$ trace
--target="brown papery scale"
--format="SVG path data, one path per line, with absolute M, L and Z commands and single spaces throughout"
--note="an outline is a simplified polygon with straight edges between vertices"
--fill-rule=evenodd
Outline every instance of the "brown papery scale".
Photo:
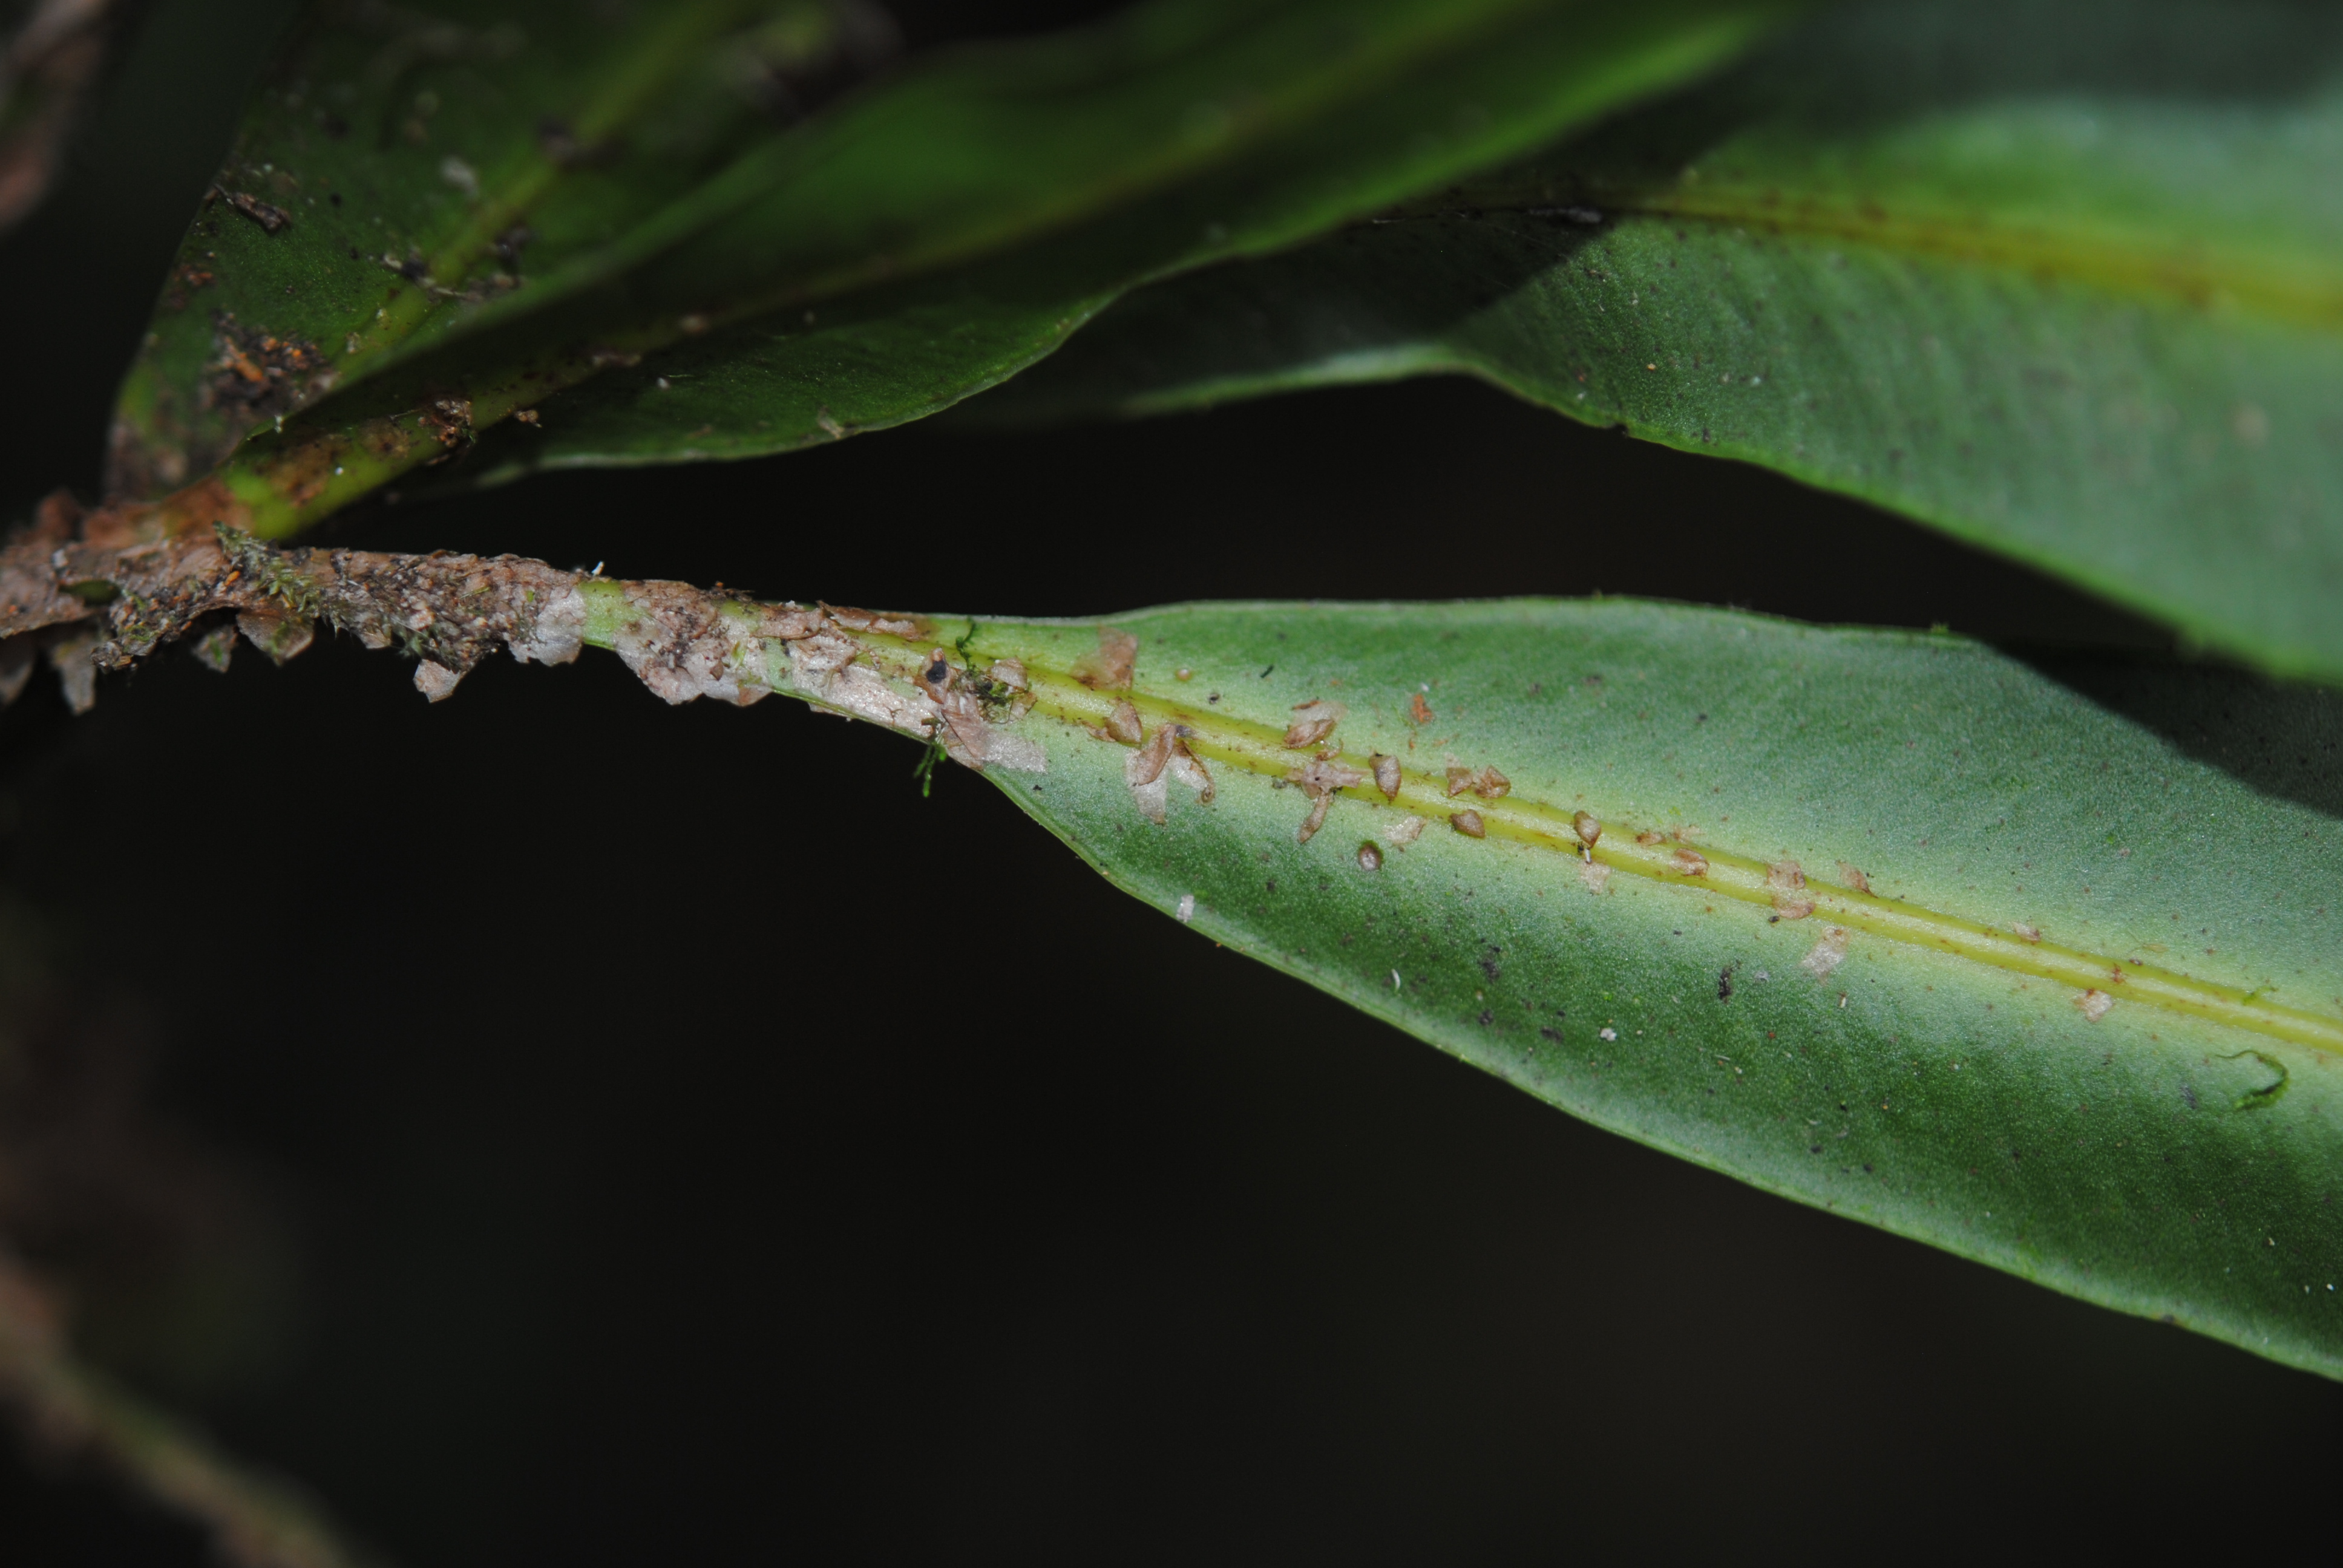
M 1357 853 L 1358 863 L 1363 870 L 1373 872 L 1381 871 L 1383 863 L 1382 852 L 1377 845 L 1372 841 L 1365 841 L 1360 845 Z
M 1471 838 L 1481 839 L 1485 838 L 1485 827 L 1482 818 L 1476 811 L 1469 809 L 1453 814 L 1450 819 L 1452 826 L 1456 831 Z
M 1598 843 L 1603 832 L 1602 823 L 1589 812 L 1582 810 L 1576 813 L 1574 819 L 1574 828 L 1582 843 L 1590 849 Z
M 1396 757 L 1378 753 L 1372 756 L 1371 762 L 1375 784 L 1388 800 L 1395 800 L 1402 785 L 1401 764 Z

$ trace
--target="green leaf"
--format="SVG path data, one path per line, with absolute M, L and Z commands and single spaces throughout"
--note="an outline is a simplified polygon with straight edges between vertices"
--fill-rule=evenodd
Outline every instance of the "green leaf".
M 874 47 L 864 11 L 810 0 L 695 0 L 655 7 L 580 8 L 555 0 L 492 0 L 450 20 L 390 7 L 318 6 L 297 26 L 254 100 L 235 144 L 165 283 L 149 337 L 121 392 L 108 478 L 110 495 L 154 498 L 203 475 L 251 430 L 377 371 L 404 350 L 464 331 L 498 299 L 603 250 L 769 137 L 771 95 L 850 68 Z
M 509 47 L 408 72 L 367 100 L 378 40 L 336 35 L 337 67 L 307 64 L 261 107 L 231 165 L 305 194 L 391 169 L 407 207 L 346 199 L 347 222 L 380 222 L 427 280 L 398 276 L 319 213 L 274 226 L 219 207 L 199 223 L 185 261 L 239 280 L 232 325 L 195 317 L 184 290 L 167 295 L 155 347 L 125 392 L 118 485 L 128 494 L 183 482 L 263 412 L 269 380 L 251 345 L 299 362 L 277 381 L 288 420 L 249 439 L 215 486 L 180 506 L 197 525 L 225 515 L 263 535 L 286 533 L 568 387 L 603 377 L 608 389 L 559 399 L 478 465 L 489 477 L 549 462 L 638 461 L 769 451 L 927 413 L 1031 364 L 1121 289 L 1186 266 L 1276 246 L 1511 157 L 1726 58 L 1788 8 L 1777 0 L 1669 0 L 1626 14 L 1571 0 L 1377 0 L 1376 5 L 1161 0 L 1079 33 L 937 55 L 788 131 L 754 132 L 739 112 L 704 114 L 671 155 L 635 160 L 657 107 L 707 98 L 708 49 L 739 51 L 736 6 L 634 25 L 655 35 L 599 32 L 549 65 L 518 24 Z M 309 124 L 346 87 L 386 127 L 425 93 L 441 106 L 418 148 L 383 130 L 348 136 L 350 170 L 331 167 L 338 145 Z M 549 158 L 536 130 L 546 106 L 620 103 L 594 121 L 611 147 L 608 176 Z M 492 240 L 521 222 L 560 239 L 532 241 L 517 273 Z M 468 179 L 451 206 L 447 148 L 460 147 Z M 456 103 L 485 128 L 458 135 Z M 303 61 L 332 52 L 312 35 Z
M 765 683 L 921 732 L 918 690 L 972 692 L 991 721 L 988 777 L 1118 885 L 1205 936 L 1287 971 L 1589 1121 L 1797 1200 L 1900 1232 L 2125 1312 L 2162 1317 L 2291 1363 L 2343 1376 L 2343 1214 L 2331 1201 L 2343 1171 L 2343 806 L 2331 761 L 2343 743 L 2343 698 L 2314 689 L 2247 691 L 2221 671 L 2106 665 L 2081 672 L 2104 701 L 1957 637 L 1815 628 L 1729 612 L 1617 601 L 1193 606 L 1076 624 L 945 619 L 799 662 L 772 651 Z M 2244 779 L 2189 756 L 2175 739 L 2221 710 L 2238 710 L 2261 748 Z M 647 634 L 625 591 L 608 584 L 587 638 L 622 646 Z M 1211 998 L 1161 995 L 1133 975 L 1131 1001 L 1213 1025 Z M 1395 801 L 1377 788 L 1376 758 L 1400 765 Z M 1601 825 L 1583 860 L 1578 812 Z M 1287 728 L 1334 717 L 1322 737 Z
M 2280 672 L 2343 675 L 2343 17 L 2326 7 L 2157 3 L 2052 6 L 1865 5 L 1835 12 L 1751 56 L 1728 75 L 1432 206 L 1283 256 L 1201 275 L 1133 297 L 1055 360 L 982 406 L 1000 418 L 1159 410 L 1285 388 L 1445 370 L 1478 375 L 1574 417 L 1697 452 L 1745 458 L 1883 504 L 2076 580 Z

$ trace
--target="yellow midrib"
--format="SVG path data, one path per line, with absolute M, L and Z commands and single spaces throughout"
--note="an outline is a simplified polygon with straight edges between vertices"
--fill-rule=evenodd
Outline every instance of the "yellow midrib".
M 2125 296 L 2169 298 L 2205 310 L 2237 310 L 2276 320 L 2330 329 L 2343 328 L 2343 270 L 2305 255 L 2292 267 L 2257 260 L 2195 240 L 2176 245 L 2169 236 L 2051 229 L 2036 223 L 2011 223 L 1955 214 L 1896 212 L 1855 197 L 1690 185 L 1609 199 L 1614 210 L 1640 216 L 1754 227 L 1778 234 L 1836 240 L 1874 249 L 1963 261 L 2031 276 L 2076 282 Z
M 1819 933 L 1833 925 L 2025 975 L 2318 1049 L 2343 1055 L 2343 1020 L 2262 1000 L 2249 991 L 2145 963 L 2026 938 L 1979 921 L 1810 878 L 1798 896 L 1815 905 L 1807 919 Z M 1029 664 L 1036 711 L 1095 729 L 1120 701 L 1129 700 L 1149 730 L 1167 720 L 1190 729 L 1189 748 L 1204 759 L 1273 779 L 1325 752 L 1322 749 L 1287 749 L 1281 731 L 1180 700 L 1138 691 L 1096 691 L 1062 671 Z M 1766 861 L 1728 850 L 1698 847 L 1706 873 L 1691 876 L 1678 868 L 1676 839 L 1636 842 L 1636 829 L 1654 826 L 1622 820 L 1607 822 L 1589 858 L 1619 872 L 1769 908 L 1777 907 Z M 1391 803 L 1443 827 L 1453 813 L 1470 809 L 1481 817 L 1486 834 L 1579 859 L 1581 849 L 1570 809 L 1510 794 L 1495 800 L 1448 796 L 1444 779 L 1403 766 L 1401 791 Z M 1342 750 L 1332 757 L 1371 780 L 1339 792 L 1357 800 L 1382 802 L 1368 757 Z M 908 666 L 922 655 L 897 638 L 858 637 L 876 652 L 884 645 Z

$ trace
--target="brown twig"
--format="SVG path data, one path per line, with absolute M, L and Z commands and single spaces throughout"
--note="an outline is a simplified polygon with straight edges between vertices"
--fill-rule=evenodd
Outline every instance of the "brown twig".
M 55 1300 L 15 1257 L 0 1251 L 0 1400 L 33 1450 L 52 1459 L 97 1466 L 209 1531 L 216 1555 L 237 1568 L 351 1568 L 365 1561 L 340 1542 L 315 1508 L 286 1484 L 234 1465 L 189 1428 L 151 1409 L 74 1360 L 66 1350 Z
M 62 162 L 62 152 L 87 94 L 103 71 L 111 31 L 125 12 L 136 10 L 135 0 L 40 0 L 0 55 L 0 232 L 5 232 L 34 210 L 46 195 Z

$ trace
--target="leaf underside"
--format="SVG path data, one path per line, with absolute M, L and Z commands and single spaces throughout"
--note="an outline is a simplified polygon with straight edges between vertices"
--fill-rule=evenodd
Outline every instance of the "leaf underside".
M 1692 451 L 1745 458 L 1881 504 L 2084 584 L 2276 670 L 2338 679 L 2343 672 L 2343 17 L 2326 6 L 2157 4 L 1864 5 L 1836 10 L 1755 53 L 1731 72 L 1504 175 L 1470 183 L 1405 216 L 1273 258 L 1214 269 L 1139 294 L 1107 313 L 1055 359 L 970 410 L 1002 419 L 1162 411 L 1282 389 L 1448 370 L 1480 376 L 1561 412 Z
M 1306 980 L 1582 1118 L 1785 1195 L 1900 1232 L 2121 1311 L 2164 1318 L 2293 1364 L 2343 1376 L 2343 1219 L 2331 1201 L 2343 1166 L 2343 910 L 2330 902 L 2343 866 L 2343 809 L 2330 769 L 2270 775 L 2263 793 L 2018 660 L 1953 637 L 1814 628 L 1726 612 L 1619 600 L 1394 606 L 1206 606 L 1145 611 L 1110 623 L 1140 639 L 1131 693 L 1086 692 L 1020 725 L 1048 751 L 1045 776 L 991 770 L 1001 787 L 1119 886 L 1208 936 Z M 1341 791 L 1309 841 L 1296 841 L 1314 802 L 1276 769 L 1212 761 L 1214 734 L 1249 725 L 1272 736 L 1316 699 L 1347 709 L 1332 736 L 1280 759 L 1296 769 L 1331 750 L 1363 770 L 1382 752 L 1435 781 L 1493 765 L 1511 782 L 1504 796 L 1385 802 L 1372 783 Z M 1128 785 L 1131 749 L 1093 732 L 1127 699 L 1146 724 L 1189 722 L 1215 792 L 1170 785 L 1158 826 Z M 2075 984 L 2026 970 L 2061 946 L 2137 977 L 2161 970 L 2245 1000 L 2220 1023 L 2141 998 L 2137 979 Z M 1926 910 L 1997 934 L 2016 957 L 1982 960 L 1842 924 L 1864 879 L 1889 914 Z M 1003 656 L 1064 671 L 1096 657 L 1099 626 L 983 621 L 967 648 L 972 670 Z M 2241 700 L 2216 671 L 2128 668 L 2106 695 L 2179 731 L 2187 712 Z M 2303 689 L 2264 698 L 2286 749 L 2343 749 L 2343 700 Z M 1499 824 L 1544 809 L 1598 817 L 1608 877 L 1579 859 L 1570 833 L 1507 838 Z M 1727 889 L 1733 860 L 1801 866 L 1806 890 L 1768 900 Z M 2252 1018 L 2265 1007 L 2314 1020 L 2308 1032 Z M 1711 862 L 1705 876 L 1665 869 L 1684 849 Z M 1487 837 L 1467 838 L 1446 819 L 1476 809 Z M 1427 824 L 1404 849 L 1393 829 L 1413 815 Z

